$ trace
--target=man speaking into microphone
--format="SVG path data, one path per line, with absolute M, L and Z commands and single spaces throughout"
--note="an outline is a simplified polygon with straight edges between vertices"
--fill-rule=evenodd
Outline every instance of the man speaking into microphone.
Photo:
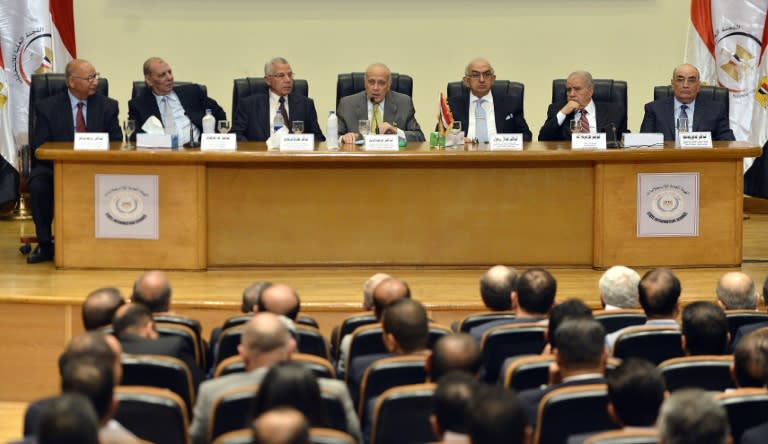
M 611 140 L 621 136 L 626 130 L 626 111 L 619 105 L 606 102 L 596 102 L 592 100 L 594 89 L 592 75 L 586 71 L 576 71 L 569 74 L 566 83 L 566 103 L 554 103 L 549 106 L 546 120 L 539 133 L 538 141 L 549 141 L 570 140 L 572 132 L 571 127 L 571 121 L 578 121 L 577 128 L 580 133 L 614 132 L 606 135 Z
M 340 100 L 337 109 L 339 134 L 343 143 L 350 144 L 363 136 L 358 133 L 358 121 L 367 119 L 370 123 L 371 134 L 397 134 L 399 138 L 411 141 L 425 141 L 424 135 L 415 117 L 415 110 L 412 100 L 409 96 L 390 90 L 391 84 L 390 69 L 382 63 L 374 63 L 367 68 L 365 75 L 365 90 L 345 97 Z

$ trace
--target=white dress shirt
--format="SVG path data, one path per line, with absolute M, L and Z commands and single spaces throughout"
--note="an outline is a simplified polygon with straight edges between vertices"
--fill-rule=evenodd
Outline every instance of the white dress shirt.
M 176 93 L 172 90 L 167 96 L 160 96 L 153 93 L 157 102 L 157 104 L 161 114 L 161 120 L 164 116 L 165 105 L 162 100 L 167 97 L 173 113 L 174 122 L 176 127 L 180 145 L 188 143 L 190 139 L 189 131 L 191 126 L 193 131 L 195 140 L 199 140 L 200 134 L 200 129 L 193 125 L 182 105 Z
M 596 109 L 594 101 L 590 100 L 590 103 L 584 108 L 587 112 L 587 118 L 589 123 L 590 129 L 589 133 L 595 133 L 597 128 L 596 115 Z M 558 125 L 562 126 L 567 116 L 560 111 L 558 111 L 557 115 Z M 579 121 L 581 117 L 581 112 L 577 111 L 574 115 L 573 120 Z
M 495 119 L 495 113 L 492 93 L 490 90 L 486 96 L 482 97 L 485 101 L 482 106 L 486 113 L 486 121 L 488 128 L 487 134 L 489 138 L 497 134 Z M 468 128 L 465 129 L 467 138 L 474 139 L 476 135 L 476 126 L 475 117 L 477 104 L 480 99 L 471 92 L 470 92 L 469 97 Z

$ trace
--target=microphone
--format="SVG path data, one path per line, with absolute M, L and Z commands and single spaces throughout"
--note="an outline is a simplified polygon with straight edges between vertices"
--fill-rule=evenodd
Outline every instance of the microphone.
M 607 127 L 604 128 L 606 135 L 607 140 L 606 145 L 607 148 L 621 148 L 620 144 L 617 137 L 617 129 L 616 125 L 612 122 L 610 122 Z

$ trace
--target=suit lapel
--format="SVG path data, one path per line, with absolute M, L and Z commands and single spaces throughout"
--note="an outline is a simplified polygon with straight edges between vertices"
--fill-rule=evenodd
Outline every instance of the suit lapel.
M 304 113 L 301 108 L 302 108 L 301 102 L 298 98 L 295 93 L 288 94 L 288 100 L 289 108 L 288 110 L 289 120 L 304 120 Z
M 87 101 L 88 110 L 87 117 L 86 127 L 89 132 L 97 132 L 102 131 L 102 126 L 99 120 L 103 113 L 103 104 L 95 95 L 89 97 Z
M 262 116 L 256 123 L 263 135 L 266 140 L 270 135 L 271 117 L 269 107 L 269 95 L 260 95 L 254 103 L 256 109 L 254 115 L 257 116 Z
M 506 122 L 506 115 L 504 115 L 506 109 L 503 96 L 493 96 L 494 108 L 495 124 L 497 132 L 503 132 L 504 125 Z
M 662 126 L 662 133 L 664 133 L 666 139 L 675 139 L 675 129 L 674 106 L 674 99 L 671 97 L 667 97 L 660 111 L 660 122 Z
M 66 109 L 67 111 L 63 119 L 65 123 L 64 132 L 68 135 L 68 139 L 74 139 L 74 124 L 72 103 L 70 101 L 68 93 L 64 92 L 60 100 L 60 105 L 55 109 Z
M 145 101 L 145 105 L 146 109 L 150 110 L 151 115 L 153 115 L 162 121 L 162 118 L 158 104 L 154 94 L 149 88 L 143 96 L 143 100 Z
M 389 121 L 393 123 L 396 122 L 397 110 L 397 105 L 393 99 L 392 94 L 388 93 L 386 97 L 384 109 L 384 113 L 382 117 L 383 122 Z

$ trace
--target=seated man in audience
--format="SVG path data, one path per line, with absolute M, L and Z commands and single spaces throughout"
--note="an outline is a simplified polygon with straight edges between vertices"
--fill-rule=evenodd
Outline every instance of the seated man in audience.
M 731 347 L 733 349 L 737 346 L 741 339 L 750 333 L 754 331 L 768 326 L 768 321 L 764 322 L 760 322 L 752 323 L 744 325 L 738 329 L 734 337 L 732 338 Z M 766 306 L 768 306 L 768 278 L 763 282 L 762 292 L 762 296 Z
M 375 63 L 366 68 L 365 79 L 365 90 L 342 98 L 337 105 L 338 129 L 342 142 L 350 145 L 363 136 L 358 133 L 358 123 L 361 119 L 370 121 L 371 134 L 397 134 L 400 139 L 405 139 L 409 141 L 425 141 L 424 136 L 415 117 L 415 111 L 411 97 L 391 90 L 391 73 L 388 67 L 381 63 Z
M 731 368 L 731 375 L 734 382 L 737 387 L 753 387 L 760 388 L 765 387 L 768 380 L 768 329 L 763 329 L 752 332 L 743 338 L 737 345 L 734 352 L 734 359 Z
M 651 363 L 642 359 L 630 358 L 625 360 L 617 367 L 607 375 L 608 395 L 608 413 L 614 422 L 625 430 L 632 431 L 655 431 L 655 424 L 659 409 L 667 395 L 665 381 L 659 370 Z M 567 444 L 581 444 L 588 438 L 600 432 L 593 432 L 570 436 Z
M 51 226 L 53 218 L 54 199 L 53 194 L 53 162 L 49 160 L 40 160 L 35 156 L 37 148 L 46 142 L 73 142 L 76 132 L 108 132 L 110 141 L 122 141 L 122 133 L 118 120 L 119 109 L 117 101 L 96 93 L 99 75 L 90 63 L 81 59 L 74 59 L 65 67 L 67 90 L 41 100 L 30 111 L 35 121 L 34 133 L 29 135 L 32 153 L 31 160 L 32 164 L 27 186 L 30 194 L 30 208 L 34 222 L 38 245 L 27 257 L 27 263 L 36 263 L 54 260 L 54 247 Z
M 313 100 L 301 94 L 293 92 L 294 82 L 294 74 L 290 65 L 287 60 L 281 57 L 275 57 L 266 63 L 264 69 L 264 79 L 269 87 L 268 94 L 254 94 L 245 98 L 241 98 L 237 113 L 233 118 L 233 124 L 231 132 L 237 134 L 238 140 L 265 141 L 275 132 L 273 122 L 276 114 L 281 114 L 286 129 L 291 130 L 293 121 L 302 121 L 304 125 L 304 133 L 314 134 L 316 142 L 326 140 L 319 125 Z
M 285 316 L 295 322 L 298 317 L 301 305 L 298 293 L 289 286 L 284 284 L 273 284 L 266 287 L 261 293 L 257 302 L 258 312 L 269 312 Z
M 557 283 L 553 276 L 546 270 L 542 268 L 533 268 L 524 272 L 517 281 L 517 288 L 511 294 L 511 307 L 515 314 L 515 319 L 502 319 L 485 323 L 471 329 L 469 333 L 480 343 L 483 335 L 492 328 L 503 325 L 518 323 L 528 323 L 545 321 L 551 308 L 555 302 Z
M 439 443 L 466 444 L 470 443 L 467 424 L 468 408 L 479 387 L 479 382 L 470 374 L 460 371 L 451 371 L 440 378 L 434 393 L 432 404 L 432 413 L 430 417 L 430 422 L 434 435 L 440 438 Z
M 750 276 L 742 272 L 727 272 L 718 281 L 716 288 L 717 302 L 724 310 L 756 310 L 759 296 L 754 282 Z
M 580 132 L 585 133 L 606 132 L 608 138 L 619 138 L 626 130 L 626 112 L 623 107 L 617 104 L 608 102 L 595 102 L 592 98 L 594 91 L 593 79 L 590 73 L 586 71 L 575 71 L 570 74 L 566 80 L 566 102 L 549 104 L 546 120 L 539 133 L 538 141 L 547 141 L 571 140 L 570 122 L 575 120 L 579 122 Z
M 560 325 L 567 320 L 574 319 L 594 319 L 592 311 L 582 300 L 574 298 L 570 298 L 552 307 L 549 313 L 547 326 L 547 330 L 545 334 L 547 343 L 541 355 L 552 354 L 553 349 L 557 347 L 555 332 Z M 507 358 L 514 359 L 517 357 Z
M 310 444 L 309 423 L 301 412 L 291 407 L 281 407 L 267 411 L 254 420 L 252 424 L 253 439 L 252 444 Z
M 698 69 L 690 64 L 681 64 L 674 69 L 671 81 L 674 96 L 660 98 L 645 105 L 645 112 L 640 130 L 641 133 L 664 133 L 664 140 L 675 140 L 677 128 L 676 123 L 678 118 L 688 118 L 688 131 L 706 131 L 711 132 L 712 140 L 736 140 L 729 126 L 729 116 L 724 104 L 707 98 L 696 98 L 700 88 L 700 77 Z
M 41 412 L 40 424 L 37 433 L 37 444 L 68 444 L 72 443 L 85 444 L 101 444 L 99 437 L 99 422 L 96 412 L 88 399 L 78 393 L 65 393 L 51 400 Z
M 171 307 L 172 288 L 167 277 L 164 272 L 157 270 L 144 272 L 134 283 L 131 297 L 131 301 L 135 303 L 140 303 L 147 307 L 153 313 L 160 313 L 173 314 Z
M 686 355 L 720 355 L 726 353 L 730 337 L 727 320 L 723 309 L 716 304 L 705 301 L 696 301 L 686 306 L 682 312 L 682 348 Z
M 241 298 L 241 307 L 240 309 L 242 314 L 252 314 L 258 311 L 258 302 L 260 294 L 262 293 L 264 289 L 272 285 L 272 283 L 267 281 L 257 281 L 244 289 Z M 216 327 L 211 330 L 210 343 L 211 347 L 213 350 L 212 355 L 216 357 L 216 350 L 218 339 L 222 331 L 222 327 Z
M 669 268 L 655 268 L 645 273 L 638 286 L 639 296 L 639 301 L 647 317 L 646 326 L 672 327 L 679 328 L 676 318 L 679 312 L 679 299 L 681 291 L 680 281 Z M 616 340 L 627 328 L 606 335 L 606 346 L 612 349 Z
M 183 338 L 176 336 L 160 336 L 156 329 L 152 314 L 142 303 L 131 303 L 121 306 L 117 311 L 113 323 L 114 333 L 118 337 L 125 353 L 134 354 L 165 355 L 179 359 L 185 363 L 191 373 L 194 387 L 198 386 L 202 379 L 202 372 L 195 361 L 193 351 Z
M 161 57 L 151 57 L 143 63 L 143 74 L 148 90 L 143 94 L 133 98 L 129 102 L 129 119 L 136 121 L 136 131 L 140 133 L 147 119 L 153 116 L 162 121 L 166 134 L 178 135 L 180 145 L 190 142 L 190 128 L 195 141 L 199 140 L 199 136 L 202 130 L 202 119 L 205 115 L 207 109 L 211 110 L 215 120 L 226 120 L 226 113 L 215 100 L 209 98 L 201 86 L 196 84 L 175 85 L 172 69 Z
M 670 397 L 664 401 L 660 410 L 657 423 L 660 435 L 659 443 L 674 444 L 728 444 L 732 443 L 729 420 L 724 407 L 715 400 L 712 394 L 699 389 L 682 389 L 672 393 Z
M 525 411 L 521 402 L 516 394 L 512 391 L 499 386 L 481 386 L 468 406 L 467 426 L 471 444 L 529 444 L 533 442 L 533 431 L 527 420 Z
M 639 308 L 638 293 L 638 285 L 640 281 L 640 276 L 636 271 L 630 268 L 621 265 L 611 267 L 602 275 L 599 281 L 599 288 L 601 304 L 605 310 L 631 309 Z
M 449 372 L 456 371 L 466 372 L 477 379 L 481 370 L 482 362 L 482 357 L 479 345 L 469 334 L 451 334 L 438 339 L 425 362 L 425 366 L 429 379 L 434 382 L 439 381 L 441 377 Z
M 383 280 L 391 277 L 390 275 L 383 273 L 377 273 L 367 279 L 363 286 L 363 296 L 362 309 L 365 311 L 373 311 L 373 292 L 377 285 L 383 281 Z M 349 342 L 352 336 L 348 334 L 341 338 L 337 338 L 340 333 L 340 326 L 335 326 L 332 331 L 331 336 L 331 343 L 334 347 L 337 343 L 340 351 L 332 353 L 335 356 L 339 356 L 342 350 L 349 350 Z
M 103 287 L 95 290 L 88 294 L 82 306 L 82 317 L 83 325 L 86 330 L 95 330 L 110 325 L 116 310 L 125 303 L 125 299 L 119 290 L 113 287 Z
M 496 79 L 495 71 L 488 60 L 481 58 L 476 58 L 469 62 L 465 69 L 464 84 L 470 91 L 468 95 L 460 95 L 447 98 L 454 120 L 461 122 L 462 128 L 466 133 L 466 142 L 477 140 L 482 143 L 489 141 L 491 136 L 501 133 L 521 133 L 525 141 L 531 141 L 532 135 L 524 116 L 521 102 L 518 106 L 508 95 L 493 95 L 492 87 Z
M 257 312 L 246 324 L 237 350 L 245 365 L 245 372 L 229 374 L 203 382 L 200 387 L 194 409 L 189 432 L 192 444 L 208 443 L 208 431 L 215 401 L 222 393 L 241 387 L 260 384 L 270 367 L 277 362 L 289 360 L 296 349 L 296 343 L 284 321 L 277 315 L 267 312 Z M 332 392 L 342 400 L 347 420 L 347 432 L 359 441 L 361 437 L 359 422 L 345 385 L 341 381 L 324 378 L 317 378 L 321 390 Z
M 512 293 L 516 290 L 519 277 L 515 269 L 501 265 L 497 265 L 492 267 L 484 273 L 480 280 L 480 292 L 482 300 L 486 308 L 491 311 L 509 311 L 512 307 Z
M 547 387 L 524 390 L 518 394 L 524 407 L 530 423 L 535 426 L 539 403 L 545 395 L 557 388 L 579 385 L 605 383 L 604 372 L 608 354 L 604 344 L 605 338 L 605 330 L 599 322 L 593 319 L 570 319 L 562 323 L 557 329 L 554 336 L 556 345 L 553 349 L 555 361 L 550 367 L 550 382 Z

